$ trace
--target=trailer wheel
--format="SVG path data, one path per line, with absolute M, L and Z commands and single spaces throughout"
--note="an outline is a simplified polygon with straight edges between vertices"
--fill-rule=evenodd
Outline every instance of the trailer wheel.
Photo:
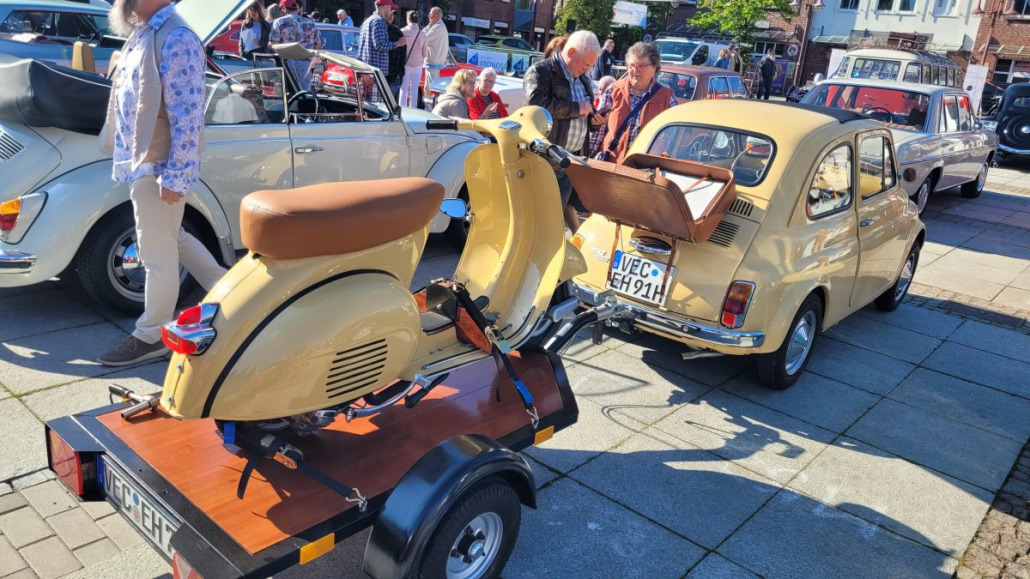
M 514 548 L 521 522 L 521 507 L 517 491 L 507 482 L 496 476 L 487 478 L 461 496 L 447 513 L 428 542 L 418 575 L 424 579 L 470 579 L 486 577 L 499 577 Z

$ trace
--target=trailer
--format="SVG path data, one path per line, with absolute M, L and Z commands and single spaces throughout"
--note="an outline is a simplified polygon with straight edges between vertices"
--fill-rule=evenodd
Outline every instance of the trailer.
M 372 525 L 362 568 L 371 577 L 497 577 L 513 550 L 521 519 L 521 506 L 536 507 L 536 487 L 530 465 L 516 451 L 544 441 L 577 421 L 578 409 L 561 360 L 554 354 L 536 352 L 510 357 L 536 402 L 540 420 L 534 429 L 510 378 L 495 358 L 488 358 L 455 371 L 412 409 L 402 401 L 373 416 L 343 421 L 292 442 L 303 453 L 305 465 L 291 464 L 289 457 L 256 460 L 252 452 L 227 443 L 223 425 L 210 420 L 176 421 L 158 408 L 124 419 L 120 414 L 134 403 L 127 401 L 50 421 L 45 426 L 50 469 L 82 500 L 108 500 L 170 563 L 175 578 L 266 577 L 325 555 L 339 542 Z M 249 480 L 240 499 L 240 479 Z

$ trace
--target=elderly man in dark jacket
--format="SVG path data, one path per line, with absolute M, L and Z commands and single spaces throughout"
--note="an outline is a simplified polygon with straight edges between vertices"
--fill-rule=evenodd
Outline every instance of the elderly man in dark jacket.
M 581 30 L 571 33 L 561 53 L 550 58 L 539 61 L 529 68 L 524 78 L 524 88 L 527 104 L 544 107 L 552 114 L 553 124 L 548 137 L 550 141 L 576 154 L 585 155 L 589 152 L 588 132 L 604 122 L 604 117 L 596 113 L 593 106 L 594 97 L 592 84 L 588 76 L 602 51 L 597 38 L 592 32 Z M 567 224 L 574 233 L 578 229 L 579 219 L 574 208 L 569 203 L 572 193 L 572 184 L 561 169 L 556 169 Z

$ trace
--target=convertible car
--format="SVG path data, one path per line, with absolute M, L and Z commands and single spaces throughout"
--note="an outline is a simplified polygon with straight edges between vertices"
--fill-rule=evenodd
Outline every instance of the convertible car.
M 929 197 L 933 192 L 959 186 L 963 197 L 974 198 L 979 196 L 986 182 L 988 171 L 998 150 L 998 137 L 993 132 L 985 131 L 975 119 L 968 95 L 961 88 L 868 79 L 833 79 L 817 84 L 801 101 L 805 103 L 853 111 L 886 124 L 893 132 L 904 189 L 916 203 L 921 214 L 925 208 Z
M 757 354 L 760 379 L 774 388 L 789 388 L 801 375 L 820 332 L 872 302 L 885 311 L 895 310 L 907 294 L 926 231 L 901 186 L 891 132 L 879 123 L 852 112 L 790 104 L 729 99 L 701 101 L 667 110 L 648 123 L 631 146 L 626 164 L 644 168 L 638 179 L 604 192 L 606 180 L 595 180 L 599 187 L 582 187 L 571 167 L 567 170 L 591 216 L 572 239 L 586 257 L 588 272 L 574 278 L 571 292 L 586 305 L 613 304 L 619 313 L 608 321 L 628 331 L 645 331 L 688 345 L 684 358 Z M 635 175 L 633 168 L 608 169 L 618 175 Z
M 362 79 L 363 91 L 377 85 L 380 99 L 370 101 L 368 93 L 305 91 L 278 58 L 261 66 L 226 76 L 214 71 L 208 73 L 205 138 L 200 180 L 188 195 L 184 227 L 196 233 L 221 260 L 230 265 L 243 250 L 238 223 L 240 199 L 254 190 L 298 187 L 316 183 L 424 175 L 445 185 L 449 197 L 461 195 L 464 187 L 464 158 L 482 137 L 475 133 L 426 130 L 426 119 L 435 118 L 431 113 L 397 106 L 380 71 L 355 60 L 328 52 L 320 52 L 321 59 L 349 68 Z M 0 287 L 24 286 L 44 281 L 70 268 L 91 298 L 117 309 L 133 312 L 142 308 L 144 273 L 138 258 L 128 187 L 111 182 L 111 162 L 100 155 L 97 137 L 109 84 L 101 77 L 72 71 L 38 61 L 24 60 L 0 68 L 0 183 Z M 177 8 L 206 43 L 249 4 L 249 0 L 183 0 Z M 465 222 L 439 215 L 431 229 L 462 243 Z M 295 44 L 282 47 L 292 57 L 311 55 Z M 75 81 L 75 90 L 58 90 L 54 88 Z M 32 90 L 33 83 L 43 83 L 47 90 Z M 183 271 L 183 284 L 190 283 Z

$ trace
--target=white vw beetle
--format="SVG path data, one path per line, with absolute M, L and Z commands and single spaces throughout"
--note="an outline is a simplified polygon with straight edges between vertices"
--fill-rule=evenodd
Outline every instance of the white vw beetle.
M 479 134 L 426 130 L 426 119 L 439 118 L 424 111 L 399 107 L 390 94 L 381 72 L 356 60 L 330 53 L 319 53 L 324 58 L 375 80 L 387 102 L 369 102 L 345 91 L 323 92 L 299 90 L 297 79 L 282 66 L 262 67 L 226 76 L 209 71 L 204 152 L 200 179 L 188 195 L 184 225 L 229 265 L 243 249 L 238 224 L 240 199 L 254 190 L 298 187 L 322 182 L 360 180 L 416 175 L 425 176 L 444 184 L 449 198 L 464 194 L 464 159 L 481 138 Z M 111 160 L 100 155 L 96 134 L 0 118 L 0 287 L 24 286 L 41 282 L 71 269 L 91 298 L 117 309 L 135 313 L 142 308 L 144 273 L 136 252 L 133 215 L 127 186 L 111 182 Z M 177 8 L 206 44 L 251 2 L 244 0 L 183 0 Z M 446 232 L 455 242 L 463 242 L 465 225 L 440 214 L 432 224 L 432 232 Z

